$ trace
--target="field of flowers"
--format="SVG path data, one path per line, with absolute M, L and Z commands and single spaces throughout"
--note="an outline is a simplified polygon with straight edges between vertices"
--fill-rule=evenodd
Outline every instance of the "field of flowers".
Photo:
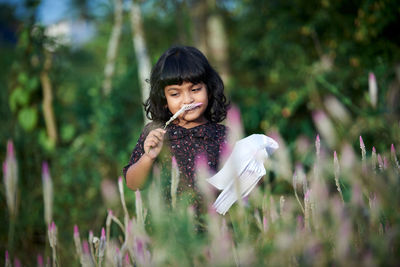
M 216 193 L 203 182 L 208 175 L 206 167 L 198 166 L 198 185 L 202 192 L 207 212 L 198 216 L 190 204 L 171 190 L 172 206 L 163 199 L 160 186 L 160 169 L 155 165 L 152 184 L 143 192 L 135 191 L 135 209 L 128 209 L 125 200 L 125 186 L 122 178 L 117 179 L 123 215 L 117 216 L 109 209 L 103 229 L 94 229 L 88 233 L 79 232 L 79 225 L 74 225 L 73 235 L 76 254 L 66 262 L 60 262 L 58 254 L 64 245 L 59 243 L 57 237 L 57 222 L 52 221 L 53 187 L 48 165 L 43 163 L 42 171 L 45 218 L 48 228 L 48 250 L 37 256 L 37 266 L 128 266 L 319 266 L 333 265 L 342 266 L 395 266 L 400 261 L 400 166 L 394 145 L 387 151 L 378 151 L 373 147 L 367 147 L 360 136 L 359 151 L 354 151 L 350 145 L 344 144 L 340 153 L 329 151 L 318 135 L 313 146 L 312 167 L 306 167 L 299 163 L 291 170 L 288 150 L 281 137 L 273 131 L 270 135 L 281 145 L 274 156 L 265 162 L 267 175 L 248 197 L 236 203 L 225 216 L 217 214 L 212 206 Z M 3 165 L 4 180 L 10 217 L 10 235 L 12 235 L 16 211 L 16 198 L 18 170 L 12 141 L 8 142 L 7 157 Z M 17 258 L 11 259 L 6 250 L 5 266 L 22 266 Z M 172 179 L 180 179 L 174 165 L 171 173 Z M 274 185 L 279 181 L 286 190 L 280 190 Z

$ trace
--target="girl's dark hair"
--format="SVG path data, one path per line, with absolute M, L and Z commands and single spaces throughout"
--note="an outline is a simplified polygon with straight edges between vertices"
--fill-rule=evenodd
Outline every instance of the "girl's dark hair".
M 168 108 L 164 90 L 165 86 L 176 84 L 180 85 L 184 82 L 190 82 L 194 84 L 202 83 L 206 84 L 208 96 L 208 105 L 205 114 L 205 118 L 212 122 L 222 122 L 225 118 L 229 104 L 224 94 L 224 85 L 222 80 L 216 71 L 211 66 L 205 56 L 197 49 L 193 47 L 183 46 L 176 46 L 168 49 L 160 58 L 152 70 L 150 80 L 150 95 L 144 104 L 147 117 L 151 120 L 158 122 L 166 122 L 172 115 Z

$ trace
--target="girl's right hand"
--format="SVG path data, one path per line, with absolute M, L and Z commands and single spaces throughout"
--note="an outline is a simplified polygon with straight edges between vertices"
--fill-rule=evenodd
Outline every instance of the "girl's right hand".
M 158 156 L 163 146 L 164 136 L 166 132 L 167 131 L 161 128 L 159 128 L 154 130 L 150 131 L 144 142 L 144 150 L 145 154 L 153 160 Z

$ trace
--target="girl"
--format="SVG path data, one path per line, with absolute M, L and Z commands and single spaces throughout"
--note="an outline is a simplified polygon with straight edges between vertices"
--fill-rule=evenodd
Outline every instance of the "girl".
M 180 179 L 178 187 L 178 193 L 192 190 L 193 192 L 197 191 L 194 180 L 196 160 L 202 155 L 206 156 L 210 169 L 217 171 L 219 155 L 225 142 L 226 127 L 218 123 L 225 119 L 228 105 L 224 92 L 224 85 L 220 77 L 210 65 L 205 56 L 196 47 L 178 46 L 169 49 L 161 56 L 151 72 L 150 85 L 150 95 L 145 104 L 146 115 L 152 122 L 146 125 L 133 151 L 128 165 L 123 170 L 127 186 L 133 190 L 140 188 L 144 185 L 154 162 L 159 156 L 164 143 L 167 143 L 171 153 L 176 159 L 180 173 Z M 164 129 L 164 123 L 183 106 L 189 104 L 199 104 L 196 108 L 184 112 Z

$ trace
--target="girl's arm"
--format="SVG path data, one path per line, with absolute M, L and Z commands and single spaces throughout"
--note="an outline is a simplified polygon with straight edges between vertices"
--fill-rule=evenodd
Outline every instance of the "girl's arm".
M 160 153 L 163 143 L 164 138 L 165 130 L 159 128 L 154 130 L 150 131 L 144 142 L 144 153 L 137 162 L 130 166 L 126 173 L 126 181 L 127 185 L 130 189 L 135 190 L 142 187 L 145 183 L 150 172 L 154 161 Z

